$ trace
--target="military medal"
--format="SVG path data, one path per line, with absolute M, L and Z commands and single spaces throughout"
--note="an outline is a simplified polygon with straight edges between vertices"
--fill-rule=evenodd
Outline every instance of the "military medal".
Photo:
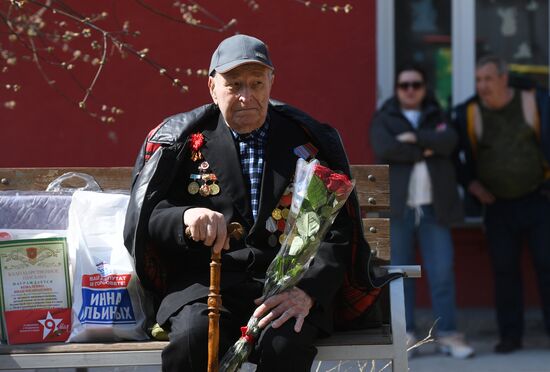
M 197 161 L 203 159 L 200 149 L 203 146 L 204 142 L 204 138 L 203 134 L 199 132 L 200 133 L 197 133 L 191 134 L 190 138 L 191 144 L 191 160 L 193 161 Z
M 199 166 L 199 168 L 198 166 L 199 171 L 204 172 L 208 170 L 210 166 L 208 162 L 207 161 L 203 161 Z
M 274 217 L 269 217 L 266 222 L 266 229 L 271 233 L 273 233 L 277 231 L 277 222 L 272 218 Z
M 210 188 L 206 183 L 201 186 L 200 185 L 199 194 L 204 197 L 210 195 Z
M 282 209 L 281 214 L 282 214 L 282 218 L 285 220 L 287 219 L 290 212 L 291 211 L 287 208 L 283 208 L 285 209 Z
M 282 217 L 282 213 L 280 209 L 279 208 L 275 208 L 272 212 L 272 217 L 276 220 L 280 220 Z
M 213 195 L 217 195 L 220 191 L 220 190 L 219 186 L 215 183 L 214 183 L 209 186 L 210 190 L 210 194 Z
M 291 203 L 292 198 L 292 194 L 282 195 L 280 202 L 280 205 L 284 207 L 289 207 Z
M 294 148 L 294 154 L 299 157 L 305 160 L 308 160 L 314 158 L 318 152 L 318 150 L 312 143 L 308 143 Z
M 189 193 L 189 194 L 194 195 L 199 191 L 200 187 L 198 183 L 194 181 L 189 184 L 187 189 Z
M 270 234 L 267 239 L 268 246 L 274 247 L 278 244 L 283 244 L 287 236 L 285 233 L 286 223 L 290 213 L 290 209 L 289 208 L 292 200 L 293 184 L 292 181 L 289 186 L 284 191 L 278 204 L 272 211 L 271 215 L 266 220 L 265 228 Z
M 192 181 L 188 186 L 188 192 L 193 195 L 198 193 L 200 195 L 204 197 L 217 195 L 220 191 L 220 187 L 217 183 L 217 176 L 213 173 L 206 173 L 210 167 L 209 163 L 207 161 L 203 161 L 198 165 L 199 174 L 191 174 L 190 177 Z
M 187 189 L 189 193 L 189 194 L 194 195 L 199 191 L 200 186 L 197 180 L 200 180 L 201 177 L 200 174 L 191 174 L 190 177 L 191 181 L 188 186 Z

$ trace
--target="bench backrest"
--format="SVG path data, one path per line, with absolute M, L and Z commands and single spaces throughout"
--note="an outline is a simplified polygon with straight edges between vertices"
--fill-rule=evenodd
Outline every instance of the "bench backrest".
M 390 261 L 389 219 L 378 217 L 379 212 L 389 209 L 390 201 L 389 178 L 389 165 L 352 165 L 352 173 L 356 181 L 356 189 L 363 215 L 363 221 L 365 237 L 369 243 L 374 256 L 384 262 Z M 115 190 L 128 189 L 131 183 L 131 167 L 80 167 L 76 168 L 0 168 L 0 191 L 10 190 L 31 191 L 43 191 L 55 179 L 68 172 L 74 172 L 85 173 L 93 176 L 103 190 Z M 72 178 L 63 182 L 64 187 L 80 187 L 84 186 L 83 180 Z

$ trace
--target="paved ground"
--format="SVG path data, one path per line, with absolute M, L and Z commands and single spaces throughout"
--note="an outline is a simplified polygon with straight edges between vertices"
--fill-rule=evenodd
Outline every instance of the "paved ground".
M 420 355 L 410 360 L 409 367 L 412 372 L 430 372 L 434 371 L 457 372 L 474 371 L 493 372 L 550 372 L 550 339 L 543 330 L 542 316 L 539 309 L 531 309 L 526 312 L 526 325 L 524 343 L 524 348 L 520 351 L 505 355 L 498 355 L 493 352 L 493 348 L 498 339 L 495 320 L 492 310 L 466 309 L 459 312 L 459 325 L 476 351 L 476 356 L 467 360 L 458 360 L 435 353 L 435 344 L 426 344 L 420 351 Z M 419 315 L 425 330 L 429 325 L 429 313 L 423 310 Z
M 542 314 L 538 308 L 526 311 L 526 328 L 523 350 L 514 353 L 505 355 L 494 354 L 493 348 L 498 339 L 493 309 L 461 309 L 458 315 L 458 323 L 461 330 L 465 333 L 468 340 L 476 350 L 476 355 L 472 358 L 465 360 L 459 360 L 437 353 L 435 343 L 431 342 L 424 345 L 419 349 L 419 354 L 409 361 L 409 368 L 411 372 L 467 372 L 471 371 L 480 372 L 550 372 L 550 339 L 543 330 Z M 312 371 L 335 372 L 363 372 L 380 371 L 385 367 L 385 362 L 377 362 L 373 369 L 372 364 L 364 361 L 349 361 L 341 363 L 324 363 L 320 366 L 315 365 Z M 418 314 L 419 335 L 427 335 L 428 331 L 432 324 L 431 311 L 421 310 Z M 389 366 L 383 371 L 392 371 Z
M 434 343 L 429 343 L 421 347 L 418 356 L 409 361 L 410 372 L 413 372 L 550 372 L 550 340 L 544 332 L 541 314 L 539 309 L 527 310 L 526 315 L 526 331 L 523 350 L 507 355 L 498 355 L 492 352 L 494 345 L 497 340 L 497 334 L 493 311 L 489 309 L 464 309 L 459 312 L 459 326 L 476 350 L 476 356 L 466 360 L 458 360 L 436 353 Z M 320 365 L 314 364 L 312 372 L 367 372 L 391 371 L 391 366 L 384 369 L 385 361 L 378 361 L 373 368 L 372 363 L 365 361 L 346 361 L 342 362 L 325 362 Z M 91 368 L 88 372 L 158 372 L 161 368 L 145 367 L 132 367 L 130 368 Z M 426 334 L 432 323 L 429 311 L 423 310 L 418 313 L 420 334 Z M 40 372 L 74 372 L 74 369 L 40 370 Z M 245 372 L 254 371 L 249 368 Z

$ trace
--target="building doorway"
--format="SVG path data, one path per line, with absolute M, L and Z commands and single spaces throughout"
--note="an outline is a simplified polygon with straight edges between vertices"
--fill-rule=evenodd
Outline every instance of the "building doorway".
M 426 69 L 432 87 L 437 98 L 442 106 L 447 109 L 463 101 L 475 92 L 475 80 L 474 76 L 476 59 L 485 54 L 496 54 L 508 60 L 511 74 L 548 88 L 550 79 L 549 72 L 549 33 L 549 0 L 528 0 L 519 2 L 514 0 L 377 0 L 377 71 L 378 103 L 382 102 L 393 94 L 395 69 L 403 62 L 416 62 Z

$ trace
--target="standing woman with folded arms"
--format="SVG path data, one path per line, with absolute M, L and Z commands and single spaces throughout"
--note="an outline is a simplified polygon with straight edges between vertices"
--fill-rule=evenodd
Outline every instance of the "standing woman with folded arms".
M 453 128 L 449 125 L 441 108 L 426 86 L 426 75 L 420 67 L 412 64 L 401 67 L 396 74 L 395 95 L 386 101 L 375 114 L 371 127 L 370 140 L 378 161 L 390 165 L 392 265 L 415 265 L 415 247 L 418 240 L 423 266 L 428 278 L 434 316 L 438 320 L 436 328 L 438 350 L 457 358 L 466 358 L 474 355 L 474 350 L 465 342 L 462 334 L 456 331 L 455 285 L 453 262 L 453 246 L 449 225 L 463 220 L 462 206 L 458 195 L 455 172 L 451 156 L 456 146 L 458 138 Z M 408 347 L 416 342 L 414 315 L 415 294 L 414 281 L 407 279 L 405 283 L 405 300 Z

